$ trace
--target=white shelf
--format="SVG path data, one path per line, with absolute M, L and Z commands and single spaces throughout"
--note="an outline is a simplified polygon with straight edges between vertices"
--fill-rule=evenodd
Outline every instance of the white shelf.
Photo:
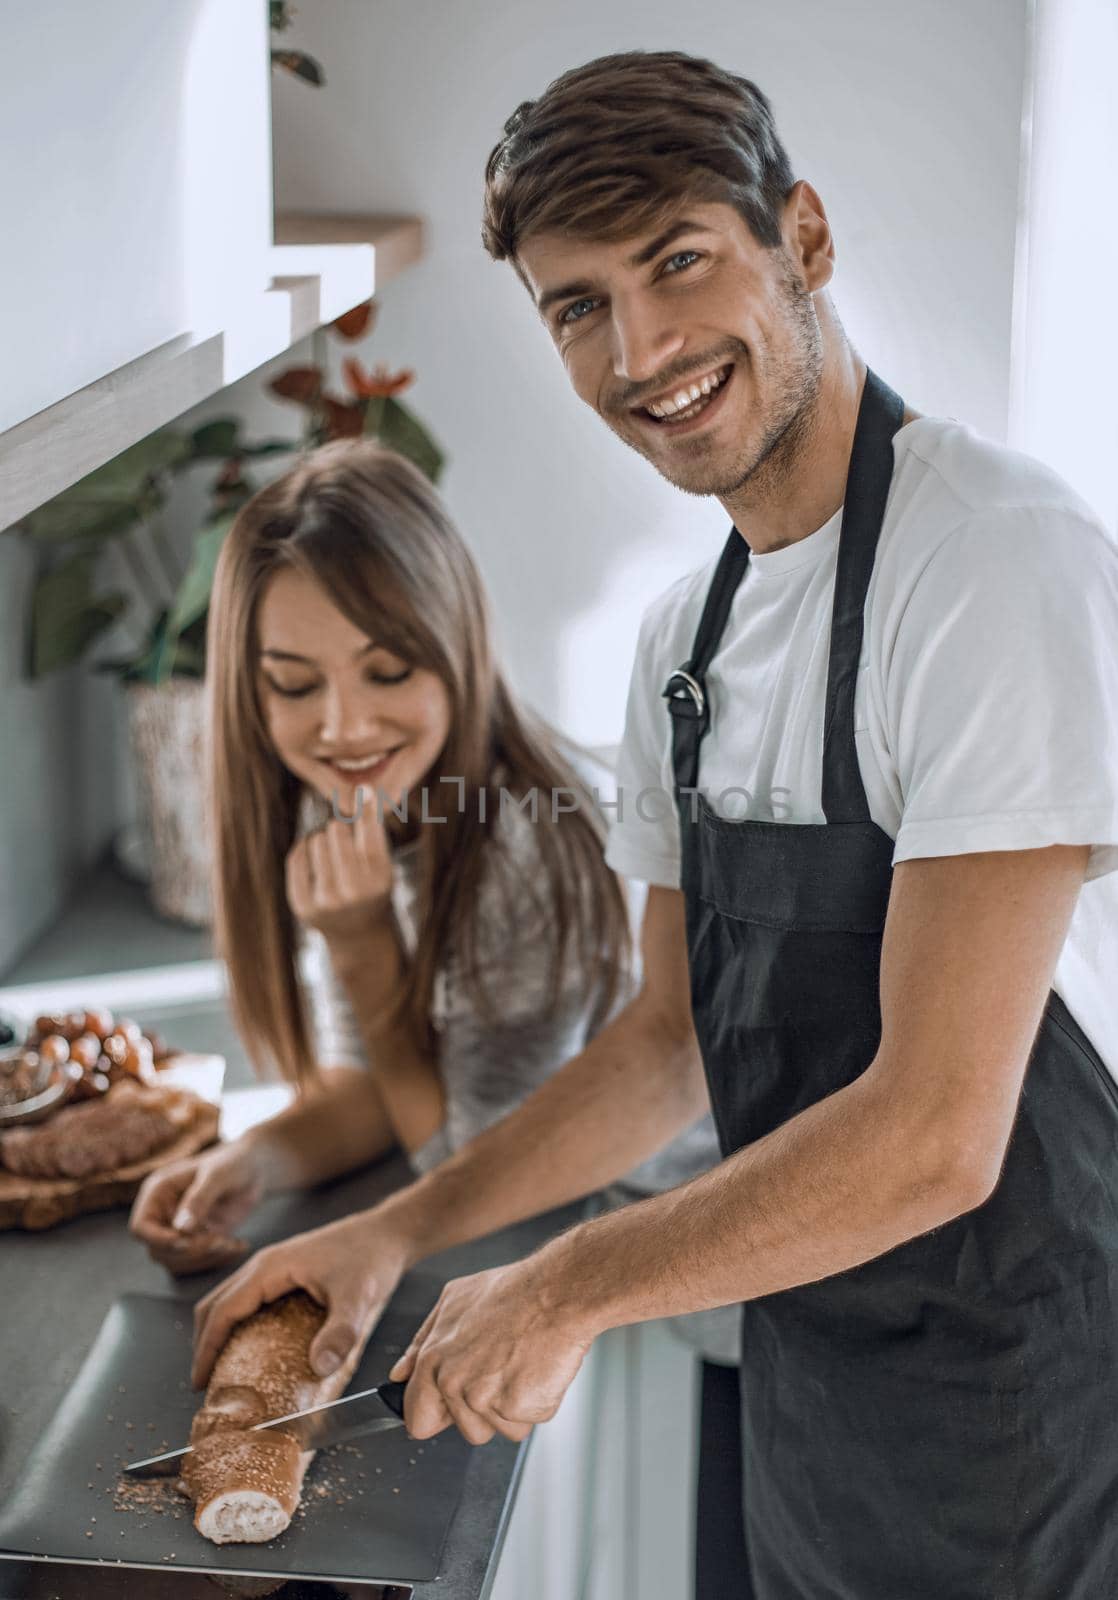
M 0 529 L 6 528 L 131 445 L 275 357 L 370 296 L 423 253 L 422 222 L 414 217 L 340 216 L 284 213 L 276 216 L 270 288 L 240 303 L 220 331 L 183 334 L 0 434 Z

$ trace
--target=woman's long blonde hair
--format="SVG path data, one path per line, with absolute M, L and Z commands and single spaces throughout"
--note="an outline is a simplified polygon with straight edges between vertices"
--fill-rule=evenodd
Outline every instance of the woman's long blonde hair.
M 429 1047 L 432 995 L 438 969 L 453 949 L 483 1015 L 494 1016 L 494 1004 L 479 978 L 477 911 L 482 874 L 501 865 L 490 845 L 500 810 L 500 788 L 519 798 L 540 791 L 537 835 L 543 882 L 498 875 L 504 894 L 532 897 L 552 910 L 553 1008 L 572 950 L 604 1016 L 619 992 L 629 953 L 628 917 L 621 888 L 603 859 L 601 820 L 591 796 L 559 751 L 550 730 L 519 706 L 494 660 L 487 601 L 475 563 L 429 481 L 403 457 L 370 441 L 339 441 L 316 450 L 245 503 L 225 541 L 216 570 L 208 622 L 209 813 L 213 851 L 215 944 L 228 969 L 233 1017 L 258 1070 L 272 1063 L 285 1078 L 304 1088 L 316 1075 L 297 963 L 300 931 L 285 896 L 285 859 L 297 836 L 304 784 L 281 763 L 269 736 L 259 697 L 257 620 L 263 591 L 276 572 L 294 570 L 313 578 L 354 626 L 413 665 L 435 671 L 450 695 L 450 730 L 438 772 L 461 779 L 461 789 L 443 787 L 442 825 L 421 828 L 417 949 L 395 1014 Z M 579 808 L 555 814 L 550 798 L 556 790 L 575 790 Z

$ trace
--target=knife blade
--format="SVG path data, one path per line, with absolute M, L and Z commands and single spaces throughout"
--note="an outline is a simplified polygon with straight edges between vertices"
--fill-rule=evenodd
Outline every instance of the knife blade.
M 319 1406 L 269 1419 L 246 1431 L 267 1431 L 281 1429 L 297 1438 L 302 1450 L 318 1450 L 343 1441 L 403 1425 L 404 1383 L 386 1382 L 376 1387 L 344 1396 Z M 165 1476 L 178 1471 L 182 1459 L 192 1452 L 193 1446 L 188 1446 L 128 1464 L 122 1470 L 133 1477 Z

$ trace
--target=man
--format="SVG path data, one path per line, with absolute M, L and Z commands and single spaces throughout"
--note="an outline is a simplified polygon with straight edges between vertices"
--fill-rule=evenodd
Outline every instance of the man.
M 454 1422 L 470 1441 L 519 1437 L 554 1413 L 593 1339 L 608 1326 L 742 1302 L 742 1421 L 748 1564 L 720 1592 L 766 1600 L 1097 1600 L 1118 1584 L 1118 1033 L 1109 991 L 1118 951 L 1118 554 L 1088 509 L 1040 465 L 906 408 L 851 350 L 828 294 L 835 252 L 820 198 L 792 173 L 760 91 L 709 63 L 666 51 L 609 57 L 567 74 L 511 118 L 487 168 L 485 243 L 511 261 L 539 309 L 578 395 L 673 484 L 720 500 L 734 524 L 719 563 L 672 589 L 650 612 L 638 646 L 620 775 L 631 805 L 613 825 L 611 863 L 651 884 L 643 927 L 644 989 L 612 1026 L 513 1115 L 377 1211 L 266 1251 L 199 1305 L 196 1377 L 203 1378 L 232 1321 L 299 1281 L 326 1300 L 339 1353 L 369 1327 L 403 1269 L 423 1255 L 604 1185 L 696 1117 L 708 1084 L 725 1161 L 688 1185 L 576 1228 L 523 1262 L 450 1284 L 393 1375 L 408 1378 L 408 1427 L 423 1438 Z M 672 809 L 631 803 L 659 786 Z

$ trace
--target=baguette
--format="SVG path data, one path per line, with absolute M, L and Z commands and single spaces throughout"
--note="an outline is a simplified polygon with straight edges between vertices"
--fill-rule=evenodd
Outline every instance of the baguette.
M 326 1320 L 326 1312 L 304 1291 L 295 1291 L 265 1306 L 234 1328 L 214 1365 L 202 1406 L 195 1416 L 190 1435 L 191 1453 L 185 1457 L 178 1487 L 195 1503 L 195 1528 L 214 1543 L 265 1542 L 283 1534 L 298 1506 L 303 1479 L 315 1452 L 302 1450 L 296 1436 L 283 1430 L 250 1431 L 257 1423 L 339 1398 L 358 1364 L 359 1346 L 335 1373 L 322 1380 L 309 1367 L 309 1347 Z

